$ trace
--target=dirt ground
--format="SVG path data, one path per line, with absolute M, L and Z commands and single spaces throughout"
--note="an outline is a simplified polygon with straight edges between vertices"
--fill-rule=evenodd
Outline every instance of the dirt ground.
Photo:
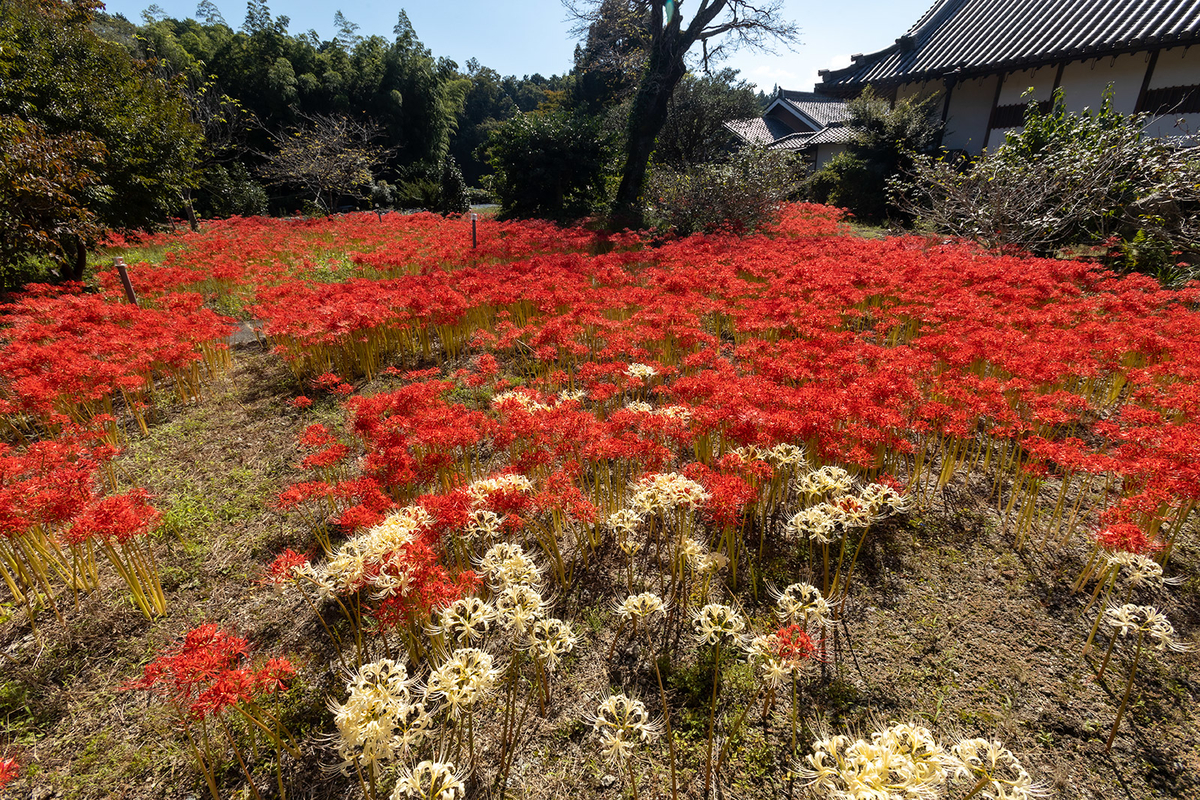
M 343 682 L 327 635 L 296 594 L 261 585 L 262 570 L 283 547 L 305 550 L 312 544 L 299 517 L 270 508 L 279 490 L 302 478 L 296 441 L 301 430 L 314 420 L 339 425 L 343 414 L 331 398 L 302 413 L 288 404 L 302 389 L 277 358 L 249 341 L 235 347 L 234 367 L 212 385 L 201 402 L 163 409 L 146 437 L 135 435 L 117 464 L 128 483 L 147 487 L 166 516 L 157 551 L 170 611 L 164 618 L 146 622 L 115 582 L 67 612 L 66 627 L 45 614 L 36 637 L 19 608 L 0 607 L 0 743 L 19 758 L 23 775 L 6 790 L 5 798 L 201 798 L 208 795 L 170 713 L 145 693 L 120 689 L 159 651 L 200 623 L 216 622 L 247 637 L 261 653 L 286 653 L 298 666 L 297 680 L 282 700 L 282 714 L 301 743 L 304 758 L 284 763 L 289 798 L 361 797 L 358 781 L 337 772 L 328 699 L 343 697 Z M 853 591 L 827 662 L 802 678 L 798 706 L 802 755 L 820 730 L 853 730 L 866 735 L 875 722 L 910 721 L 930 727 L 947 744 L 964 735 L 1000 739 L 1054 798 L 1200 798 L 1200 679 L 1197 653 L 1143 655 L 1130 703 L 1110 755 L 1103 750 L 1124 690 L 1130 655 L 1118 650 L 1103 680 L 1094 679 L 1104 650 L 1081 655 L 1093 616 L 1080 614 L 1088 597 L 1069 588 L 1087 556 L 1084 546 L 1016 552 L 980 479 L 948 486 L 931 504 L 873 529 L 855 575 Z M 605 691 L 627 691 L 661 712 L 651 652 L 619 630 L 611 602 L 624 589 L 618 551 L 604 551 L 571 593 L 556 597 L 555 614 L 573 622 L 582 639 L 555 677 L 546 716 L 530 707 L 507 790 L 511 798 L 618 798 L 630 795 L 629 776 L 601 758 L 598 740 L 586 720 Z M 805 796 L 789 776 L 790 700 L 783 696 L 767 714 L 749 667 L 731 658 L 725 663 L 720 693 L 718 798 Z M 678 752 L 680 796 L 702 798 L 710 667 L 683 629 L 676 662 L 663 662 Z M 1185 576 L 1184 584 L 1143 598 L 1164 609 L 1184 641 L 1195 643 L 1200 617 L 1200 557 L 1193 528 L 1169 563 L 1166 574 Z M 671 796 L 666 742 L 661 738 L 634 758 L 640 798 Z M 769 552 L 762 570 L 778 585 L 811 577 L 792 551 L 783 547 Z M 484 765 L 498 761 L 499 700 L 480 710 L 476 731 Z M 742 587 L 738 596 L 750 617 L 765 623 L 772 613 L 769 598 Z M 234 763 L 222 775 L 222 797 L 254 797 Z M 256 791 L 264 798 L 277 796 L 269 757 L 256 764 Z M 498 798 L 493 767 L 471 782 L 471 797 Z

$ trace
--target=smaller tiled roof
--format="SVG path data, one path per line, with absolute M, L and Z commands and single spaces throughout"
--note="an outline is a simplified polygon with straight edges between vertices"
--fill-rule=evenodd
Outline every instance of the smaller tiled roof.
M 725 123 L 726 127 L 742 139 L 752 144 L 763 145 L 768 145 L 786 136 L 793 134 L 793 130 L 781 121 L 770 117 L 754 117 L 755 118 L 729 120 Z
M 849 113 L 845 99 L 813 92 L 806 92 L 790 90 L 781 90 L 780 99 L 806 116 L 822 127 L 843 123 L 849 118 Z
M 801 151 L 806 149 L 820 133 L 805 132 L 803 133 L 795 133 L 780 139 L 769 145 L 767 149 L 775 150 Z
M 805 142 L 806 146 L 813 146 L 823 144 L 848 144 L 854 137 L 854 129 L 843 125 L 828 127 L 815 134 Z
M 801 151 L 823 144 L 845 144 L 853 138 L 853 130 L 845 125 L 850 117 L 845 100 L 813 92 L 805 92 L 781 89 L 775 99 L 775 103 L 782 103 L 796 111 L 818 126 L 817 130 L 797 132 L 782 121 L 772 116 L 767 116 L 726 121 L 725 126 L 745 142 L 775 150 Z

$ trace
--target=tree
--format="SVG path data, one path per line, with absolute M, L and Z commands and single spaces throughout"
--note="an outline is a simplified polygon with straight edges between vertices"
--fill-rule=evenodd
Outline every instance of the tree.
M 491 127 L 514 116 L 518 111 L 517 103 L 505 92 L 500 74 L 472 59 L 466 63 L 467 77 L 471 82 L 471 87 L 466 94 L 457 122 L 457 131 L 450 143 L 450 153 L 461 167 L 467 185 L 478 186 L 480 177 L 489 169 L 480 152 L 481 147 L 486 141 Z
M 34 173 L 49 176 L 85 209 L 96 224 L 56 226 L 58 242 L 51 252 L 72 255 L 64 274 L 69 278 L 81 279 L 88 249 L 105 230 L 131 231 L 148 227 L 179 208 L 182 190 L 193 180 L 189 166 L 200 143 L 199 129 L 190 121 L 188 106 L 175 85 L 159 76 L 150 64 L 133 59 L 121 45 L 101 40 L 90 28 L 92 5 L 58 0 L 6 0 L 0 4 L 0 114 L 17 117 L 27 124 L 23 133 L 13 134 L 27 145 L 60 150 L 50 158 L 74 159 L 74 179 L 55 168 L 35 169 Z M 103 157 L 96 163 L 79 150 L 85 141 L 101 145 Z
M 574 58 L 576 104 L 592 115 L 600 115 L 631 99 L 645 65 L 649 44 L 649 36 L 641 14 L 635 5 L 625 0 L 600 0 L 588 23 L 585 40 L 582 46 L 577 45 Z
M 723 124 L 729 120 L 760 115 L 758 100 L 750 85 L 738 79 L 736 70 L 725 69 L 711 74 L 688 74 L 680 81 L 669 103 L 667 118 L 659 134 L 653 157 L 655 163 L 679 170 L 718 160 L 731 150 L 732 136 Z
M 910 172 L 917 157 L 935 152 L 939 145 L 942 126 L 938 113 L 939 94 L 907 98 L 894 104 L 877 95 L 869 88 L 849 103 L 849 125 L 855 133 L 846 151 L 835 156 L 812 180 L 813 199 L 848 208 L 863 221 L 880 222 L 892 212 L 888 204 L 887 183 L 896 176 Z
M 129 40 L 137 55 L 157 60 L 159 74 L 170 80 L 182 79 L 197 98 L 202 88 L 208 104 L 221 97 L 224 106 L 217 120 L 256 119 L 261 124 L 239 135 L 236 146 L 246 150 L 236 159 L 256 173 L 263 165 L 263 154 L 279 149 L 276 140 L 315 116 L 364 119 L 379 127 L 389 147 L 377 175 L 397 184 L 421 176 L 437 181 L 470 80 L 461 76 L 453 62 L 434 58 L 416 35 L 406 15 L 400 11 L 392 40 L 379 36 L 360 37 L 351 22 L 340 16 L 337 37 L 327 42 L 312 33 L 297 35 L 286 33 L 287 18 L 273 16 L 264 0 L 251 0 L 242 31 L 234 31 L 204 8 L 205 22 L 167 19 L 136 29 L 137 38 Z M 225 207 L 229 204 L 207 196 L 209 184 L 239 183 L 227 148 L 220 158 L 205 159 L 199 168 L 197 206 Z
M 314 202 L 328 213 L 336 210 L 338 199 L 345 194 L 359 194 L 371 188 L 374 170 L 385 159 L 385 149 L 372 143 L 379 131 L 373 126 L 355 121 L 343 116 L 313 116 L 302 126 L 284 134 L 276 134 L 278 151 L 265 155 L 264 176 L 276 183 L 300 186 L 310 194 Z
M 612 223 L 616 226 L 643 226 L 642 194 L 648 165 L 657 137 L 667 118 L 670 98 L 686 72 L 685 57 L 697 42 L 701 45 L 705 67 L 710 61 L 739 46 L 766 47 L 773 41 L 794 42 L 798 33 L 796 26 L 779 17 L 783 0 L 765 0 L 761 3 L 744 0 L 698 0 L 691 18 L 686 24 L 675 0 L 625 0 L 627 6 L 641 22 L 646 41 L 646 58 L 629 113 L 623 171 L 614 201 Z M 612 4 L 601 0 L 562 0 L 580 23 L 581 33 L 602 20 L 602 15 L 613 11 Z
M 444 161 L 440 179 L 439 196 L 436 211 L 449 216 L 460 215 L 469 210 L 470 204 L 467 187 L 460 169 L 452 156 L 447 156 Z
M 541 217 L 555 219 L 576 218 L 590 213 L 604 199 L 604 178 L 609 156 L 607 142 L 595 119 L 558 110 L 550 113 L 524 113 L 493 129 L 489 149 L 489 160 L 494 170 L 493 189 L 501 205 L 501 214 L 507 217 Z
M 67 249 L 79 241 L 93 241 L 103 233 L 103 226 L 87 202 L 90 193 L 102 191 L 97 172 L 106 152 L 99 142 L 82 133 L 51 135 L 37 123 L 6 115 L 0 117 L 0 268 L 0 276 L 6 288 L 13 288 L 20 273 L 17 267 L 30 255 L 46 256 L 61 267 L 73 266 L 77 253 Z

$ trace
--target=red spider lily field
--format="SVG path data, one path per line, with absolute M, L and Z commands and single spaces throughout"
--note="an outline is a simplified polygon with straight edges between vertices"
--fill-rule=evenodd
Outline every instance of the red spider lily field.
M 0 795 L 6 798 L 697 798 L 1192 798 L 1200 796 L 1200 540 L 1200 286 L 1168 291 L 1147 277 L 1115 275 L 1092 263 L 989 255 L 969 245 L 918 237 L 862 238 L 825 206 L 791 205 L 765 234 L 664 240 L 481 218 L 475 247 L 467 219 L 368 213 L 320 220 L 235 219 L 110 247 L 126 259 L 140 305 L 126 304 L 117 274 L 103 265 L 90 286 L 32 287 L 0 309 Z

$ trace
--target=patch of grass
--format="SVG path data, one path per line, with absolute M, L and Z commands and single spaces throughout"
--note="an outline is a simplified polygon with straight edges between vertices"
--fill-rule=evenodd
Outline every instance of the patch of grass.
M 182 542 L 188 540 L 188 533 L 212 524 L 216 519 L 216 515 L 204 496 L 192 493 L 185 493 L 171 496 L 166 508 L 162 512 L 162 524 L 160 530 L 163 536 L 172 537 Z

